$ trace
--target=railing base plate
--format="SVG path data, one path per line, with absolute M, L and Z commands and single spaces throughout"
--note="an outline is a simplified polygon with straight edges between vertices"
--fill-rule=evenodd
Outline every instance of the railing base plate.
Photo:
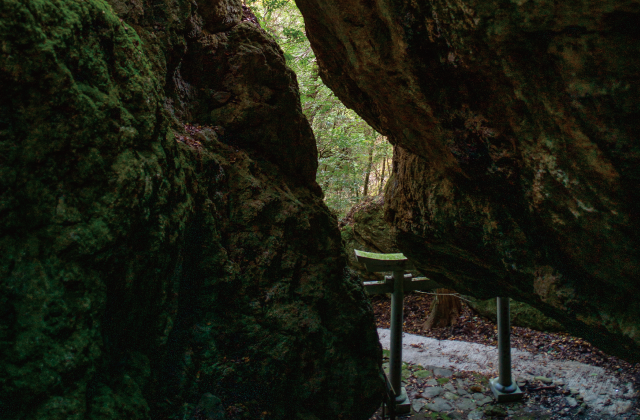
M 410 412 L 411 406 L 405 387 L 401 387 L 401 393 L 396 399 L 396 404 L 395 413 L 400 415 L 405 414 Z
M 489 380 L 491 389 L 498 403 L 519 401 L 523 398 L 524 394 L 519 387 L 512 377 L 512 383 L 516 383 L 516 391 L 509 393 L 504 393 L 496 389 L 495 384 L 498 383 L 499 378 L 493 378 Z

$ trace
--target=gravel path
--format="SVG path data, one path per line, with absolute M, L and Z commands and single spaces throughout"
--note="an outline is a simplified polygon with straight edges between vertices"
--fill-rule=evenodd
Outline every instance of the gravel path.
M 640 419 L 639 364 L 634 365 L 605 354 L 579 338 L 563 334 L 553 334 L 515 327 L 512 333 L 512 363 L 514 375 L 525 395 L 521 403 L 496 404 L 488 383 L 489 378 L 497 377 L 497 358 L 495 325 L 475 314 L 463 303 L 464 313 L 455 327 L 425 331 L 421 329 L 432 297 L 428 295 L 409 294 L 405 299 L 405 321 L 403 339 L 403 382 L 411 401 L 411 413 L 398 418 L 413 419 L 486 419 L 493 418 L 516 419 L 618 419 L 623 420 Z M 388 323 L 389 315 L 389 299 L 383 296 L 372 297 L 381 343 L 388 358 L 389 337 Z M 382 420 L 380 409 L 370 420 Z M 383 366 L 388 371 L 388 359 Z

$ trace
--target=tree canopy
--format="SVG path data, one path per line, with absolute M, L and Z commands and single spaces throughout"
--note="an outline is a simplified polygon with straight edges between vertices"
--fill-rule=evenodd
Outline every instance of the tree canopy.
M 352 110 L 345 107 L 342 103 L 322 81 L 319 74 L 315 56 L 306 35 L 303 18 L 293 0 L 246 0 L 245 4 L 250 7 L 261 25 L 278 43 L 283 51 L 288 65 L 297 75 L 303 111 L 311 124 L 317 143 L 319 163 L 316 179 L 325 192 L 325 202 L 341 218 L 351 206 L 366 196 L 379 194 L 389 176 L 392 153 L 392 149 L 386 138 L 380 135 Z

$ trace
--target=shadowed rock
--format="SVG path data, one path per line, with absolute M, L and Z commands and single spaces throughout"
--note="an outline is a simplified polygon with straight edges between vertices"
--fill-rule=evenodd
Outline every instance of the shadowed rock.
M 534 329 L 539 331 L 556 332 L 564 332 L 565 330 L 558 322 L 547 317 L 538 310 L 525 303 L 511 300 L 510 305 L 510 321 L 511 325 Z M 495 323 L 497 323 L 497 303 L 495 298 L 482 301 L 469 297 L 467 304 L 481 315 L 492 320 Z
M 363 280 L 375 280 L 380 281 L 384 280 L 384 273 L 368 272 L 364 265 L 357 261 L 354 250 L 359 250 L 377 253 L 398 253 L 399 251 L 395 245 L 394 238 L 389 225 L 383 218 L 383 196 L 369 198 L 351 209 L 346 217 L 348 221 L 341 229 L 341 234 L 348 260 L 349 267 Z
M 346 275 L 337 222 L 323 203 L 315 180 L 315 140 L 301 109 L 294 76 L 274 41 L 250 21 L 224 27 L 228 32 L 213 33 L 202 27 L 206 2 L 176 1 L 132 2 L 8 0 L 0 5 L 0 239 L 0 417 L 25 420 L 241 418 L 367 419 L 380 404 L 383 384 L 378 374 L 381 355 L 371 307 L 356 279 Z
M 568 3 L 517 1 L 496 4 L 479 1 L 375 2 L 345 2 L 338 0 L 297 0 L 325 83 L 346 103 L 395 145 L 393 173 L 385 192 L 386 218 L 397 228 L 397 245 L 422 273 L 462 293 L 484 299 L 505 295 L 534 306 L 563 325 L 573 334 L 586 338 L 606 352 L 634 361 L 640 360 L 639 256 L 640 146 L 638 140 L 640 41 L 638 26 L 640 7 L 636 2 L 608 1 Z
M 197 12 L 204 19 L 204 25 L 207 30 L 213 33 L 227 30 L 239 23 L 243 15 L 242 3 L 241 0 L 201 0 L 196 4 L 198 5 Z

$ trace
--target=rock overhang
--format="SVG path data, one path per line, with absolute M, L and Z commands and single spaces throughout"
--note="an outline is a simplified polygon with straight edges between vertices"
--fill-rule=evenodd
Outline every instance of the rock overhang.
M 637 362 L 640 343 L 638 324 L 640 306 L 633 301 L 639 290 L 638 197 L 640 146 L 637 140 L 639 104 L 629 100 L 640 91 L 634 68 L 638 68 L 639 37 L 630 22 L 636 21 L 639 5 L 613 1 L 560 5 L 549 2 L 504 2 L 500 3 L 431 1 L 422 3 L 381 1 L 344 4 L 339 1 L 298 0 L 324 82 L 346 103 L 395 145 L 394 170 L 385 192 L 386 217 L 396 229 L 398 246 L 424 273 L 460 291 L 485 299 L 502 293 L 533 305 L 609 353 Z

